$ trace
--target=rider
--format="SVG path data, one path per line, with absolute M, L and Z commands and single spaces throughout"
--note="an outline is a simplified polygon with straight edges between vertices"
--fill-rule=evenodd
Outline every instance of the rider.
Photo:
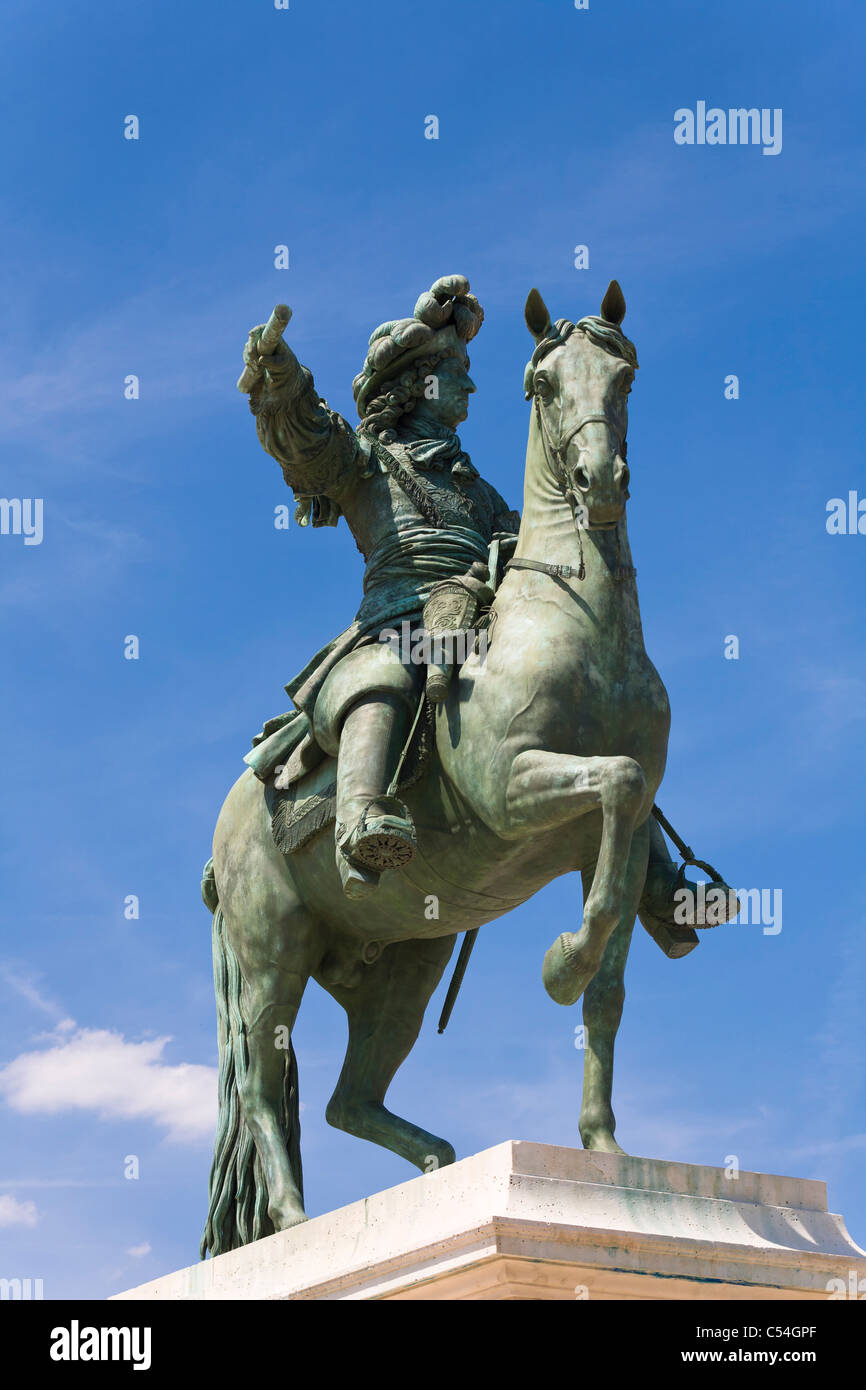
M 336 829 L 337 863 L 346 896 L 359 899 L 374 890 L 383 869 L 408 862 L 416 851 L 415 829 L 406 807 L 385 796 L 422 690 L 422 671 L 383 648 L 379 634 L 404 621 L 417 625 L 434 583 L 466 574 L 475 562 L 486 562 L 492 539 L 499 538 L 503 564 L 515 546 L 520 517 L 478 473 L 463 449 L 455 428 L 468 416 L 468 396 L 474 392 L 466 346 L 482 325 L 483 311 L 464 276 L 442 276 L 417 302 L 413 317 L 384 323 L 372 333 L 366 360 L 352 387 L 361 422 L 356 431 L 318 396 L 312 377 L 282 340 L 273 355 L 260 353 L 261 327 L 251 330 L 243 360 L 259 374 L 249 399 L 260 443 L 279 463 L 297 502 L 296 517 L 302 525 L 335 525 L 343 515 L 365 560 L 364 597 L 353 625 L 315 657 L 286 689 L 312 726 L 306 747 L 294 761 L 294 776 L 301 776 L 320 751 L 337 755 Z
M 326 754 L 337 755 L 336 860 L 346 896 L 360 899 L 376 889 L 382 870 L 409 862 L 416 850 L 415 829 L 406 807 L 386 795 L 422 689 L 424 672 L 382 646 L 381 635 L 407 620 L 412 629 L 421 622 L 423 606 L 436 582 L 466 575 L 474 563 L 486 561 L 491 540 L 499 539 L 503 565 L 514 551 L 520 517 L 481 476 L 461 446 L 456 428 L 468 415 L 468 396 L 474 392 L 466 346 L 482 325 L 483 311 L 464 276 L 442 276 L 418 301 L 412 317 L 383 323 L 371 336 L 364 366 L 352 385 L 361 425 L 355 430 L 317 394 L 312 376 L 282 340 L 273 355 L 259 351 L 263 325 L 251 330 L 243 358 L 257 376 L 249 400 L 261 444 L 279 463 L 297 502 L 296 517 L 301 525 L 335 525 L 343 515 L 366 562 L 363 600 L 352 626 L 325 647 L 286 688 L 302 717 L 284 716 L 266 725 L 258 750 L 246 758 L 260 775 L 272 769 L 277 756 L 265 752 L 272 744 L 291 752 L 280 785 L 288 787 Z M 680 955 L 697 942 L 693 930 L 677 926 L 675 891 L 680 881 L 658 825 L 651 820 L 649 865 L 639 918 L 667 955 Z

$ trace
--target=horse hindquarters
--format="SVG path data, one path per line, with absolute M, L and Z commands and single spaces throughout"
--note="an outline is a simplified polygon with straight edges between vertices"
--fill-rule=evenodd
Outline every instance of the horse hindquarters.
M 219 1019 L 220 1071 L 219 1125 L 212 1180 L 211 1210 L 203 1244 L 214 1253 L 304 1221 L 299 1142 L 297 1070 L 290 1038 L 306 984 L 321 953 L 321 936 L 305 908 L 280 853 L 274 845 L 262 786 L 251 773 L 245 773 L 230 791 L 219 817 L 214 839 L 215 882 L 209 900 L 212 905 L 218 888 L 219 904 L 214 919 L 214 967 Z

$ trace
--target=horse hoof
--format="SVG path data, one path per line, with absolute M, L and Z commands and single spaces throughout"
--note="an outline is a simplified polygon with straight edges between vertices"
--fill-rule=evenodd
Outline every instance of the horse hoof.
M 626 1151 L 618 1144 L 613 1135 L 612 1131 L 606 1130 L 602 1130 L 580 1135 L 584 1149 L 588 1151 L 611 1153 L 627 1156 Z
M 549 949 L 544 958 L 542 976 L 545 989 L 554 1001 L 564 1006 L 573 1005 L 579 996 L 573 991 L 574 971 L 569 955 L 569 948 L 573 938 L 567 934 L 561 934 Z
M 596 973 L 597 964 L 587 969 L 573 945 L 575 938 L 574 934 L 565 933 L 560 935 L 545 955 L 542 972 L 544 987 L 554 1001 L 564 1006 L 571 1006 L 577 1002 Z
M 276 1232 L 290 1229 L 305 1222 L 309 1219 L 303 1209 L 293 1205 L 281 1211 L 268 1213 Z

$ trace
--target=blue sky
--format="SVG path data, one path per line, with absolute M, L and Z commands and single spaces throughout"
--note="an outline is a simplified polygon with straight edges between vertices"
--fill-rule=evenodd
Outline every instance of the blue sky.
M 736 885 L 783 890 L 783 930 L 772 936 L 751 925 L 717 927 L 685 961 L 669 962 L 637 927 L 613 1093 L 620 1141 L 631 1153 L 825 1179 L 856 1240 L 866 1241 L 864 1078 L 864 535 L 828 536 L 826 502 L 866 488 L 859 438 L 864 164 L 854 52 L 864 21 L 848 4 L 590 2 L 406 5 L 212 0 L 121 7 L 75 1 L 46 11 L 8 0 L 0 95 L 3 112 L 0 403 L 3 496 L 45 499 L 42 545 L 0 535 L 0 618 L 3 645 L 0 1004 L 0 1275 L 44 1279 L 45 1297 L 102 1296 L 194 1262 L 206 1206 L 216 1053 L 208 920 L 198 889 L 218 809 L 262 720 L 286 708 L 282 684 L 355 614 L 362 566 L 348 529 L 276 532 L 272 510 L 290 497 L 235 388 L 246 331 L 283 299 L 295 310 L 288 337 L 329 401 L 355 423 L 350 386 L 375 325 L 410 313 L 418 294 L 442 273 L 466 273 L 488 316 L 471 354 L 477 392 L 461 436 L 483 474 L 519 506 L 526 438 L 524 297 L 537 284 L 555 317 L 595 313 L 612 276 L 622 283 L 641 367 L 631 400 L 629 525 L 648 649 L 669 689 L 674 718 L 661 805 L 683 835 Z M 579 880 L 570 875 L 482 934 L 447 1035 L 436 1036 L 439 990 L 417 1047 L 393 1084 L 389 1103 L 470 1154 L 509 1137 L 576 1145 L 583 1055 L 573 1045 L 579 1012 L 554 1006 L 540 984 L 541 957 L 555 935 L 579 920 Z M 323 1115 L 346 1044 L 343 1013 L 312 985 L 296 1028 L 308 1210 L 315 1215 L 412 1176 L 401 1159 L 327 1128 Z M 783 150 L 675 145 L 673 112 L 697 105 L 783 109 Z M 273 269 L 273 247 L 290 246 L 290 270 Z M 123 660 L 125 635 L 140 637 L 140 660 Z M 141 139 L 122 138 L 126 115 L 139 115 Z M 424 140 L 424 116 L 439 116 L 440 140 Z M 123 399 L 127 374 L 140 376 L 140 400 Z M 723 659 L 726 635 L 739 636 L 740 659 Z M 575 245 L 589 246 L 589 269 L 573 268 Z M 126 895 L 139 895 L 139 920 L 124 919 Z M 740 399 L 724 399 L 729 373 L 740 377 Z M 139 1178 L 124 1178 L 126 1156 L 138 1156 Z

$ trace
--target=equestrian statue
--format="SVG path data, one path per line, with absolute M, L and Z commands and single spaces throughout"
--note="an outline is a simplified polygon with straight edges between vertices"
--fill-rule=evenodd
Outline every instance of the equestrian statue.
M 525 316 L 534 344 L 523 382 L 531 405 L 522 516 L 479 474 L 456 434 L 473 392 L 468 350 L 485 317 L 465 277 L 449 274 L 421 295 L 412 315 L 377 327 L 353 389 L 360 422 L 356 429 L 328 406 L 282 336 L 292 314 L 282 305 L 248 336 L 241 379 L 263 448 L 280 463 L 302 526 L 348 524 L 364 560 L 363 598 L 351 626 L 321 649 L 285 688 L 294 708 L 266 722 L 220 812 L 201 890 L 212 917 L 219 1051 L 219 1114 L 202 1255 L 216 1255 L 304 1220 L 297 1069 L 291 1034 L 307 982 L 312 978 L 347 1010 L 346 1059 L 325 1115 L 331 1125 L 391 1150 L 426 1172 L 455 1160 L 452 1144 L 385 1108 L 388 1085 L 411 1049 L 459 935 L 464 939 L 440 1029 L 448 1015 L 477 931 L 523 902 L 556 877 L 579 869 L 583 886 L 583 920 L 556 936 L 544 958 L 541 977 L 552 1000 L 569 1007 L 582 997 L 586 1045 L 580 1135 L 585 1148 L 620 1153 L 611 1103 L 614 1043 L 623 1007 L 625 965 L 636 916 L 669 958 L 685 956 L 699 940 L 676 907 L 697 890 L 684 876 L 685 863 L 700 864 L 720 887 L 715 923 L 730 917 L 737 900 L 712 868 L 695 858 L 653 804 L 665 770 L 670 713 L 666 690 L 645 649 L 626 521 L 630 476 L 626 445 L 628 398 L 639 362 L 622 328 L 626 301 L 613 280 L 597 315 L 553 322 L 537 289 L 527 296 Z M 683 853 L 679 868 L 667 850 L 662 825 Z

